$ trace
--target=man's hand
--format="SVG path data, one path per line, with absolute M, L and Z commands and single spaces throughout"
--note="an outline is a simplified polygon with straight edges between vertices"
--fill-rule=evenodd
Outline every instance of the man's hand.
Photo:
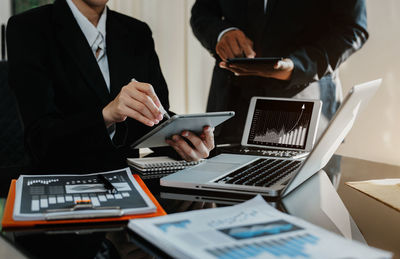
M 184 131 L 179 135 L 174 135 L 171 139 L 167 139 L 166 143 L 173 147 L 181 157 L 187 161 L 197 161 L 201 159 L 209 157 L 209 153 L 214 147 L 214 128 L 209 126 L 205 126 L 203 130 L 202 135 L 198 136 L 192 132 L 188 131 Z M 191 145 L 186 142 L 186 141 L 190 141 Z
M 216 52 L 220 57 L 221 59 L 225 61 L 230 58 L 241 57 L 254 58 L 256 54 L 253 49 L 253 42 L 249 39 L 246 36 L 241 30 L 235 29 L 225 33 L 217 44 L 216 47 Z
M 153 126 L 163 119 L 162 113 L 158 110 L 161 104 L 152 86 L 149 84 L 137 82 L 132 82 L 123 87 L 117 97 L 102 110 L 104 120 L 107 127 L 111 126 L 113 123 L 125 121 L 127 117 L 135 119 L 148 126 Z
M 287 58 L 277 62 L 272 68 L 261 64 L 245 64 L 247 65 L 229 64 L 229 65 L 225 62 L 220 62 L 220 67 L 234 72 L 236 76 L 257 76 L 276 79 L 281 80 L 290 80 L 291 78 L 294 67 L 293 60 Z

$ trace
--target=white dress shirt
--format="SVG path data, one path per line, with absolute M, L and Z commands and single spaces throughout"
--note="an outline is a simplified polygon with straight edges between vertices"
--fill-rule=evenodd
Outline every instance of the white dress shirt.
M 222 37 L 225 33 L 229 31 L 239 29 L 236 27 L 230 27 L 224 30 L 218 35 L 217 42 L 219 42 Z M 264 0 L 264 13 L 266 13 L 268 0 Z

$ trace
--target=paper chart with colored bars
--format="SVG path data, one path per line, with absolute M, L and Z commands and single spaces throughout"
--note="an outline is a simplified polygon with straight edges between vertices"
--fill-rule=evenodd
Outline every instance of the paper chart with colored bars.
M 170 255 L 175 258 L 197 258 L 201 259 L 212 258 L 224 259 L 269 258 L 279 258 L 283 259 L 296 258 L 391 258 L 391 253 L 376 249 L 354 241 L 349 240 L 299 219 L 278 211 L 266 203 L 260 195 L 251 200 L 234 206 L 170 214 L 163 217 L 133 220 L 129 222 L 128 227 L 132 230 Z
M 218 258 L 249 258 L 256 257 L 263 254 L 267 254 L 278 257 L 305 258 L 310 258 L 310 254 L 306 252 L 308 246 L 314 246 L 318 245 L 319 238 L 308 233 L 297 234 L 284 237 L 280 237 L 279 234 L 302 230 L 302 228 L 283 220 L 281 220 L 260 224 L 244 226 L 218 230 L 221 232 L 237 240 L 244 240 L 264 236 L 278 236 L 268 240 L 243 244 L 239 245 L 227 246 L 222 248 L 212 249 L 207 249 L 206 251 Z
M 15 220 L 38 220 L 45 219 L 45 215 L 55 211 L 61 211 L 65 210 L 66 215 L 69 213 L 82 213 L 86 210 L 68 212 L 68 209 L 72 208 L 79 202 L 88 203 L 94 208 L 93 213 L 99 212 L 102 208 L 107 209 L 115 209 L 122 210 L 124 214 L 132 214 L 154 212 L 155 206 L 133 177 L 129 168 L 124 169 L 101 173 L 116 189 L 116 193 L 109 193 L 104 183 L 104 178 L 100 178 L 98 174 L 76 175 L 23 175 L 19 177 L 16 187 L 16 196 L 13 216 Z

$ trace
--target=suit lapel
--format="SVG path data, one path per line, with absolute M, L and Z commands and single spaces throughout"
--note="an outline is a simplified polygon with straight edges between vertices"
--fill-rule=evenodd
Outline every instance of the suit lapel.
M 128 37 L 120 27 L 115 19 L 115 15 L 111 10 L 108 13 L 106 28 L 106 43 L 108 62 L 110 74 L 110 81 L 111 97 L 114 98 L 117 96 L 122 86 L 126 85 L 129 81 L 127 73 L 127 70 L 130 66 L 130 61 L 129 57 L 133 57 L 126 51 L 132 51 L 132 47 L 126 46 L 127 44 Z
M 66 1 L 57 0 L 54 4 L 54 9 L 53 18 L 58 25 L 55 33 L 58 39 L 69 55 L 74 61 L 81 72 L 86 81 L 88 86 L 92 89 L 104 105 L 108 104 L 111 100 L 111 97 L 108 91 L 107 86 L 103 77 L 100 69 L 89 45 L 84 35 L 76 21 L 66 2 Z
M 132 39 L 132 34 L 135 35 L 135 31 L 130 31 L 122 24 L 120 24 L 115 12 L 109 10 L 108 15 L 106 28 L 107 32 L 106 41 L 108 62 L 110 71 L 111 93 L 111 97 L 115 98 L 118 94 L 123 86 L 127 84 L 134 78 L 139 81 L 145 80 L 142 77 L 144 73 L 140 70 L 144 63 L 142 62 L 148 62 L 141 59 L 141 55 L 137 53 L 138 45 L 141 39 Z
M 136 35 L 134 30 L 127 29 L 125 25 L 120 23 L 116 13 L 112 11 L 108 10 L 107 14 L 106 35 L 106 43 L 108 62 L 110 74 L 110 80 L 111 98 L 115 98 L 119 93 L 122 87 L 130 82 L 133 77 L 139 81 L 145 81 L 143 77 L 143 71 L 139 71 L 141 67 L 145 66 L 144 61 L 136 50 L 140 48 L 136 45 L 140 42 L 140 38 L 132 38 L 132 35 Z M 116 133 L 112 141 L 117 145 L 121 145 L 127 142 L 126 141 L 128 132 L 128 124 L 126 120 L 125 122 L 116 124 Z
M 274 10 L 275 8 L 278 1 L 279 0 L 268 0 L 267 4 L 266 15 L 266 27 L 268 27 L 270 23 L 272 16 L 273 18 Z

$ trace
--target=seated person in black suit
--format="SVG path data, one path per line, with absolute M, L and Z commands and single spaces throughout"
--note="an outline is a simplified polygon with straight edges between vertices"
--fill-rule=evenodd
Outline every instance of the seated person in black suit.
M 9 20 L 7 34 L 9 63 L 10 69 L 9 74 L 10 86 L 15 91 L 24 123 L 26 149 L 31 156 L 35 170 L 55 172 L 85 172 L 114 169 L 126 166 L 126 157 L 136 157 L 139 151 L 131 149 L 129 145 L 148 132 L 162 120 L 161 104 L 167 111 L 169 107 L 167 86 L 161 71 L 150 29 L 145 23 L 110 10 L 106 6 L 107 0 L 56 0 L 54 4 L 43 6 L 13 17 Z M 187 160 L 196 160 L 207 157 L 214 144 L 212 128 L 206 127 L 200 137 L 190 132 L 184 132 L 167 141 L 181 157 Z M 138 82 L 131 82 L 134 77 Z

